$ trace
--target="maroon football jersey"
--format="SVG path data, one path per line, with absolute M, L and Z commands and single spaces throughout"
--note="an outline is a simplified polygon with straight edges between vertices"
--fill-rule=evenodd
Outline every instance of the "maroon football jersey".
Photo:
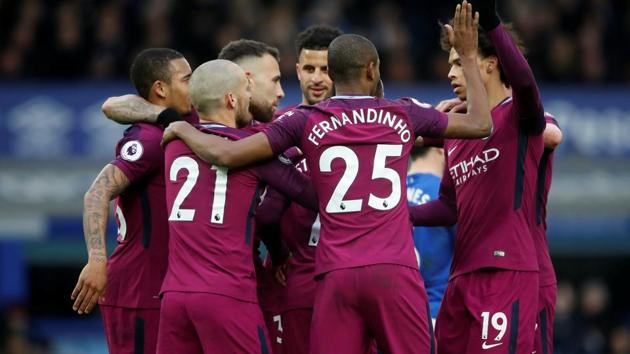
M 162 288 L 162 292 L 176 291 L 183 292 L 203 292 L 221 294 L 245 301 L 257 302 L 255 276 L 253 262 L 253 217 L 262 187 L 261 182 L 266 182 L 291 197 L 300 196 L 309 184 L 305 177 L 291 167 L 277 160 L 250 168 L 232 170 L 207 164 L 193 153 L 182 141 L 177 140 L 168 144 L 165 151 L 166 171 L 166 197 L 170 234 L 168 270 Z M 218 124 L 207 124 L 200 127 L 204 132 L 218 135 L 235 140 L 250 134 L 243 131 Z
M 448 174 L 443 177 L 443 184 L 454 187 L 457 206 L 457 230 L 451 274 L 451 278 L 468 272 L 487 267 L 528 271 L 538 271 L 535 247 L 531 236 L 527 210 L 534 197 L 538 163 L 542 154 L 542 134 L 526 135 L 521 130 L 511 97 L 492 109 L 493 131 L 489 138 L 474 140 L 449 139 L 445 141 L 444 148 L 447 154 L 447 164 Z
M 128 128 L 116 147 L 116 159 L 110 162 L 122 171 L 131 183 L 129 187 L 115 199 L 115 215 L 118 226 L 117 247 L 108 260 L 108 280 L 106 293 L 100 304 L 104 305 L 135 308 L 159 308 L 159 291 L 167 266 L 168 234 L 164 185 L 164 156 L 160 144 L 163 132 L 159 126 L 146 123 L 138 123 Z
M 369 96 L 337 96 L 313 106 L 303 106 L 287 112 L 269 125 L 265 131 L 274 152 L 278 155 L 293 146 L 299 147 L 303 152 L 318 195 L 321 226 L 319 242 L 316 253 L 316 275 L 334 270 L 374 264 L 397 264 L 417 268 L 411 233 L 411 226 L 404 196 L 408 155 L 417 135 L 442 137 L 447 124 L 446 115 L 412 99 L 393 100 L 379 99 Z

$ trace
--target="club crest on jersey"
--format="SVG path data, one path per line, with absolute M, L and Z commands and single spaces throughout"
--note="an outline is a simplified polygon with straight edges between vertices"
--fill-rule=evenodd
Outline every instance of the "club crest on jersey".
M 120 152 L 121 156 L 124 160 L 131 161 L 136 161 L 142 156 L 143 152 L 143 147 L 139 140 L 133 140 L 125 143 L 122 147 Z

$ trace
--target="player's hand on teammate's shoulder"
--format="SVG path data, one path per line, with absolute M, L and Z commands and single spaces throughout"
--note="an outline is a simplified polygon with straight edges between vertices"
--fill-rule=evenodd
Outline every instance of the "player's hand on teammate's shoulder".
M 107 282 L 107 267 L 105 261 L 88 261 L 88 262 L 80 274 L 76 285 L 72 293 L 71 298 L 74 302 L 73 306 L 73 310 L 80 314 L 89 314 L 97 304 L 99 299 L 104 296 Z
M 179 138 L 182 133 L 189 129 L 196 129 L 186 121 L 176 121 L 169 124 L 167 128 L 165 129 L 161 143 L 161 145 L 163 148 L 171 141 Z
M 446 112 L 465 113 L 467 110 L 467 102 L 463 101 L 456 97 L 455 98 L 447 99 L 441 101 L 436 105 L 435 109 L 442 112 Z
M 476 58 L 477 54 L 478 41 L 477 34 L 477 28 L 479 20 L 479 13 L 473 12 L 472 5 L 465 0 L 456 6 L 455 13 L 452 26 L 448 24 L 445 25 L 449 38 L 450 42 L 461 58 L 467 57 L 470 58 Z

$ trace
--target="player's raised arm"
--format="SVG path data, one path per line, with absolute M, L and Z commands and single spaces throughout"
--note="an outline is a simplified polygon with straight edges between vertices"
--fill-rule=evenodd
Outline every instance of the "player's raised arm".
M 527 122 L 528 126 L 532 128 L 532 133 L 538 133 L 542 132 L 545 126 L 544 110 L 541 102 L 540 93 L 532 71 L 527 61 L 517 45 L 501 23 L 496 10 L 496 4 L 495 0 L 484 0 L 474 2 L 480 4 L 479 8 L 481 25 L 486 31 L 495 48 L 502 70 L 512 90 L 514 104 L 518 112 L 518 116 L 520 120 Z
M 409 208 L 410 218 L 414 226 L 450 226 L 457 223 L 457 211 L 455 195 L 455 189 L 448 168 L 448 164 L 445 164 L 444 173 L 440 185 L 439 198 L 424 204 L 411 206 Z
M 110 201 L 117 196 L 129 186 L 130 181 L 120 169 L 112 164 L 107 164 L 96 178 L 84 197 L 83 225 L 88 257 L 88 262 L 81 273 L 70 298 L 74 300 L 73 309 L 80 314 L 88 313 L 92 310 L 105 291 L 107 279 L 107 268 L 106 232 Z
M 444 133 L 445 138 L 482 138 L 490 135 L 492 128 L 492 123 L 486 90 L 481 77 L 477 63 L 478 47 L 478 31 L 479 13 L 474 13 L 470 3 L 464 1 L 461 5 L 457 5 L 453 22 L 453 26 L 445 25 L 450 42 L 460 57 L 462 69 L 468 86 L 467 113 L 448 112 L 448 124 Z

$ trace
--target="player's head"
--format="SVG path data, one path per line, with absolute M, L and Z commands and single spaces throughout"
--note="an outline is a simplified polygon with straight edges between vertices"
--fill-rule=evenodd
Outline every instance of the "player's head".
M 277 49 L 262 42 L 244 39 L 229 42 L 221 51 L 218 58 L 232 61 L 239 65 L 245 72 L 251 82 L 252 90 L 252 98 L 250 106 L 250 111 L 254 118 L 259 121 L 266 122 L 271 121 L 280 99 L 284 98 L 284 92 L 280 82 L 279 53 Z
M 482 79 L 486 88 L 492 83 L 501 83 L 507 87 L 509 87 L 507 80 L 501 68 L 495 48 L 486 31 L 479 27 L 478 34 L 478 64 Z M 440 41 L 443 50 L 449 53 L 449 60 L 450 70 L 448 74 L 448 78 L 453 88 L 454 93 L 462 100 L 466 100 L 466 81 L 464 77 L 459 56 L 449 41 L 447 32 L 443 26 Z M 521 52 L 525 53 L 525 49 L 522 43 L 511 24 L 503 24 L 504 27 L 518 46 Z M 449 23 L 452 23 L 452 19 Z
M 205 63 L 199 66 L 193 73 L 190 80 L 190 94 L 193 105 L 202 116 L 212 116 L 220 111 L 229 112 L 233 115 L 237 127 L 242 127 L 248 125 L 251 121 L 251 116 L 248 111 L 251 97 L 250 84 L 242 68 L 230 61 L 217 59 Z
M 189 64 L 182 54 L 172 49 L 166 48 L 151 48 L 142 51 L 135 58 L 131 66 L 130 73 L 131 80 L 140 96 L 152 103 L 162 106 L 175 108 L 181 115 L 190 112 L 191 103 L 189 93 L 189 80 L 191 73 L 191 69 Z
M 337 89 L 341 86 L 348 86 L 359 87 L 364 91 L 372 95 L 376 94 L 378 83 L 380 80 L 380 72 L 379 67 L 380 63 L 378 53 L 373 43 L 366 38 L 362 36 L 354 34 L 344 34 L 332 41 L 329 47 L 328 55 L 329 75 L 335 83 Z
M 339 29 L 325 25 L 314 25 L 299 33 L 295 42 L 296 49 L 298 60 L 296 66 L 297 74 L 303 96 L 303 102 L 309 104 L 315 104 L 324 100 L 332 96 L 333 90 L 333 83 L 328 73 L 328 48 L 331 42 L 343 33 Z

